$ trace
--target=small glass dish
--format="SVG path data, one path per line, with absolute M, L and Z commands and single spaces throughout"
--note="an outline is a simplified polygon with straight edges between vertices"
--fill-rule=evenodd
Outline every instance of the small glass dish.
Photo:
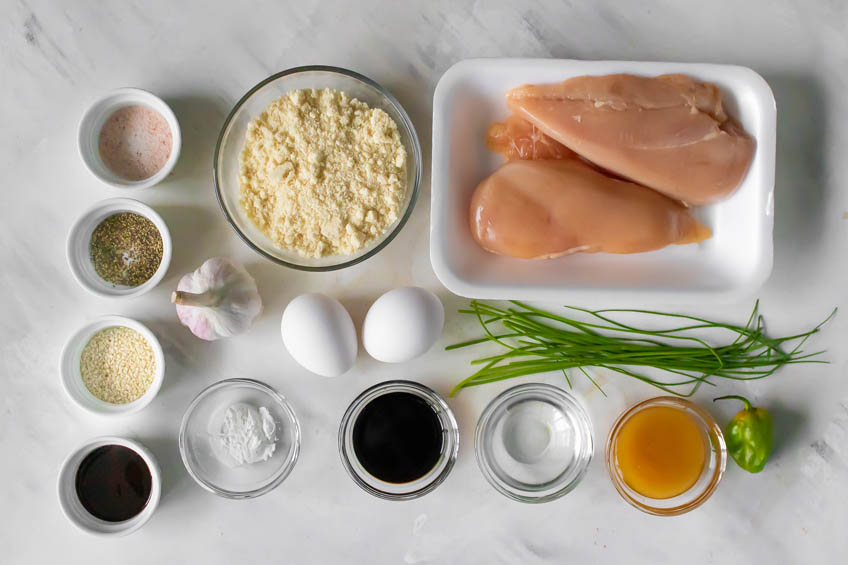
M 274 489 L 289 475 L 297 460 L 300 447 L 300 428 L 295 413 L 285 398 L 266 384 L 250 379 L 237 378 L 220 381 L 206 388 L 192 401 L 183 417 L 179 434 L 179 448 L 183 462 L 188 472 L 199 485 L 210 492 L 226 498 L 235 499 L 255 498 Z M 268 460 L 240 466 L 226 460 L 226 454 L 215 444 L 215 438 L 220 432 L 225 411 L 235 403 L 246 403 L 254 406 L 267 408 L 274 420 L 276 428 L 276 447 L 273 454 Z
M 725 442 L 721 428 L 707 411 L 687 399 L 669 396 L 663 396 L 646 400 L 631 407 L 620 416 L 613 425 L 608 436 L 606 450 L 606 463 L 612 482 L 619 493 L 628 503 L 647 513 L 660 516 L 673 516 L 689 512 L 704 503 L 715 491 L 725 471 L 727 456 Z M 626 421 L 639 411 L 658 406 L 665 406 L 682 410 L 691 416 L 703 433 L 704 447 L 708 451 L 706 462 L 698 479 L 688 490 L 674 497 L 662 499 L 654 499 L 643 495 L 633 489 L 625 482 L 618 469 L 616 451 L 616 441 Z
M 330 271 L 358 264 L 379 252 L 396 236 L 410 217 L 418 195 L 422 171 L 422 154 L 416 131 L 408 115 L 399 102 L 384 88 L 374 81 L 353 71 L 331 66 L 305 66 L 286 70 L 270 76 L 249 90 L 236 104 L 223 125 L 215 150 L 213 165 L 213 175 L 217 199 L 226 218 L 240 238 L 250 247 L 263 256 L 278 264 L 305 271 Z M 267 109 L 270 103 L 290 91 L 300 89 L 321 89 L 325 88 L 338 90 L 375 108 L 384 110 L 397 124 L 401 139 L 407 153 L 407 189 L 396 219 L 379 238 L 352 255 L 340 255 L 317 258 L 302 257 L 296 252 L 283 249 L 272 241 L 254 225 L 240 206 L 239 155 L 243 149 L 248 123 Z
M 353 401 L 343 416 L 339 431 L 339 449 L 343 465 L 353 480 L 365 491 L 377 497 L 389 500 L 408 500 L 420 497 L 432 491 L 445 480 L 455 464 L 459 446 L 459 432 L 456 420 L 451 410 L 443 398 L 430 388 L 415 382 L 403 380 L 394 380 L 380 383 L 364 391 Z M 431 470 L 419 479 L 404 483 L 391 483 L 380 480 L 369 473 L 358 460 L 353 443 L 353 431 L 358 416 L 369 403 L 378 397 L 391 393 L 410 393 L 422 399 L 432 408 L 439 420 L 442 429 L 443 439 L 439 458 Z
M 478 464 L 483 474 L 492 486 L 507 497 L 526 503 L 541 503 L 557 499 L 574 489 L 585 474 L 594 452 L 594 444 L 591 422 L 587 412 L 574 396 L 557 387 L 539 382 L 514 386 L 493 399 L 481 414 L 476 428 L 475 449 Z

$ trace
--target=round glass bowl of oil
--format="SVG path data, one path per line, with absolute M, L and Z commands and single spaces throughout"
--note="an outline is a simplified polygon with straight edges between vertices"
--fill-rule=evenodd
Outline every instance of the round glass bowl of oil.
M 627 502 L 646 513 L 663 516 L 679 515 L 690 511 L 704 503 L 714 492 L 725 470 L 727 456 L 725 442 L 721 429 L 709 413 L 689 400 L 676 397 L 665 396 L 646 400 L 628 409 L 616 420 L 608 436 L 606 455 L 607 467 L 614 486 Z
M 483 412 L 477 424 L 475 440 L 475 452 L 480 469 L 491 485 L 505 496 L 525 503 L 540 503 L 557 499 L 575 488 L 586 472 L 594 451 L 594 444 L 591 422 L 586 411 L 576 398 L 560 388 L 548 384 L 532 383 L 512 387 L 493 399 Z

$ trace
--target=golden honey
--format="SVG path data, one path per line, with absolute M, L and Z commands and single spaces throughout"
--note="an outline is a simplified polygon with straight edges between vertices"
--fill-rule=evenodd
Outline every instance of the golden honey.
M 680 495 L 696 484 L 707 462 L 708 446 L 705 440 L 705 435 L 697 420 L 684 409 L 671 406 L 657 405 L 636 411 L 623 423 L 615 441 L 615 466 L 622 480 L 633 490 L 646 497 L 654 499 L 666 499 Z

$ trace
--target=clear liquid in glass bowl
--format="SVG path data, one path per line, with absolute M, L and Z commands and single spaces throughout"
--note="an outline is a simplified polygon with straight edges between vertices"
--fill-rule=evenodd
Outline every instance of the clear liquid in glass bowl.
M 574 397 L 558 387 L 532 383 L 510 388 L 494 399 L 483 412 L 477 426 L 475 446 L 478 463 L 485 477 L 498 491 L 511 498 L 524 502 L 538 503 L 556 499 L 571 491 L 584 476 L 594 451 L 591 422 L 584 408 Z

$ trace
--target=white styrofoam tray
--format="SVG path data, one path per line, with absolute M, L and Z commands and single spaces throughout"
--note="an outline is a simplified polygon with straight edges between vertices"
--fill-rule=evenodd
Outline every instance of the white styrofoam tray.
M 646 62 L 535 59 L 472 59 L 457 63 L 442 76 L 434 94 L 432 157 L 431 260 L 437 277 L 453 293 L 470 298 L 509 299 L 565 302 L 612 300 L 631 302 L 645 301 L 678 304 L 734 301 L 754 294 L 767 279 L 772 269 L 773 194 L 775 165 L 776 109 L 772 91 L 764 79 L 750 68 L 728 65 Z M 649 76 L 679 72 L 720 86 L 728 113 L 736 117 L 756 141 L 756 150 L 750 170 L 736 193 L 727 200 L 694 210 L 695 215 L 713 230 L 713 237 L 699 244 L 676 245 L 657 251 L 632 255 L 580 254 L 549 260 L 528 260 L 505 257 L 486 252 L 474 242 L 468 223 L 469 200 L 476 186 L 502 163 L 502 157 L 487 150 L 484 140 L 488 126 L 509 116 L 504 93 L 525 83 L 555 83 L 578 75 L 600 75 L 614 73 L 628 73 Z

